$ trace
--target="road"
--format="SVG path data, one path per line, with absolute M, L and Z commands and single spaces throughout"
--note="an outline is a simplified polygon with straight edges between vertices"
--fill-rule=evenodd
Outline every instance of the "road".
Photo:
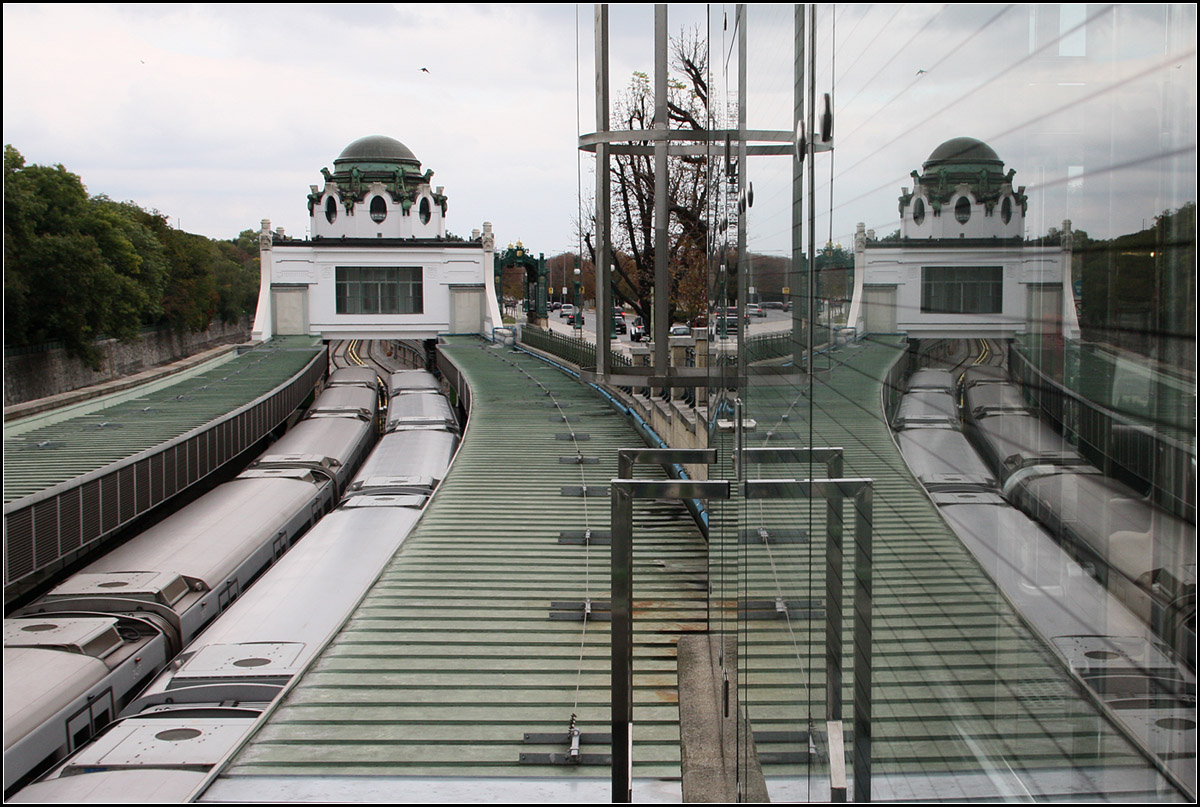
M 750 336 L 787 331 L 792 327 L 792 313 L 768 308 L 766 317 L 751 317 L 745 331 Z M 550 330 L 565 336 L 578 336 L 580 332 L 568 325 L 566 317 L 559 317 L 559 312 L 553 311 L 549 314 Z M 594 342 L 596 338 L 596 318 L 594 308 L 586 308 L 584 318 L 584 324 L 582 330 L 584 337 Z M 628 355 L 633 344 L 627 334 L 618 334 L 613 344 L 615 348 Z M 625 317 L 627 323 L 632 322 L 634 315 L 627 311 Z M 727 341 L 736 344 L 737 337 L 729 337 Z

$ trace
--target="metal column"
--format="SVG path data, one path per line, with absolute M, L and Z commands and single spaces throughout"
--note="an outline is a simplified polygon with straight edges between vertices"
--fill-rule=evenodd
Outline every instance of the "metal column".
M 632 801 L 633 681 L 633 632 L 632 597 L 633 501 L 644 498 L 703 499 L 729 498 L 730 485 L 729 481 L 669 480 L 646 480 L 618 478 L 610 482 L 612 539 L 611 582 L 611 650 L 612 802 L 627 803 Z M 716 451 L 711 449 L 626 449 L 619 453 L 619 467 L 629 473 L 634 463 L 686 463 L 707 464 L 715 461 Z

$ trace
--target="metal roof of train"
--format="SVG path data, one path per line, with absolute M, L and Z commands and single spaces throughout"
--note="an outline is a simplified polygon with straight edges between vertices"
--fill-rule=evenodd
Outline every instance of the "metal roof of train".
M 324 348 L 310 337 L 285 337 L 249 350 L 204 372 L 132 398 L 128 395 L 114 395 L 106 407 L 103 400 L 94 402 L 77 414 L 43 418 L 48 424 L 28 430 L 12 429 L 15 424 L 6 424 L 4 443 L 4 500 L 6 507 L 11 503 L 161 445 L 263 396 L 299 372 Z
M 413 800 L 447 800 L 482 787 L 497 800 L 545 800 L 564 781 L 577 788 L 567 797 L 608 799 L 608 767 L 521 764 L 521 755 L 565 749 L 522 743 L 526 732 L 564 732 L 574 710 L 583 733 L 609 731 L 608 626 L 555 619 L 555 604 L 608 597 L 608 550 L 558 544 L 560 530 L 608 529 L 609 498 L 564 498 L 564 485 L 605 484 L 615 471 L 615 449 L 639 443 L 631 428 L 590 390 L 536 360 L 504 350 L 459 344 L 446 348 L 474 389 L 474 408 L 461 454 L 421 522 L 341 633 L 219 777 L 205 799 L 274 801 L 280 794 L 365 801 L 398 786 Z M 904 464 L 877 404 L 881 379 L 898 354 L 899 345 L 871 343 L 843 351 L 830 383 L 811 388 L 813 444 L 845 447 L 845 476 L 874 479 L 874 797 L 910 799 L 991 797 L 1134 798 L 1163 784 L 1146 762 L 1085 700 L 946 525 Z M 684 632 L 704 629 L 708 585 L 743 606 L 741 618 L 728 610 L 743 636 L 741 698 L 756 732 L 775 731 L 757 742 L 773 800 L 820 800 L 821 762 L 809 766 L 807 741 L 795 742 L 794 732 L 823 722 L 823 619 L 805 603 L 824 594 L 822 575 L 809 569 L 824 531 L 823 508 L 802 502 L 745 502 L 736 532 L 715 512 L 707 548 L 680 507 L 650 503 L 651 521 L 635 531 L 635 598 L 646 607 L 635 615 L 635 778 L 680 776 L 675 641 Z M 751 445 L 808 445 L 807 391 L 782 384 L 742 391 L 757 423 Z M 575 447 L 557 437 L 573 429 L 590 437 L 578 446 L 600 463 L 582 466 L 559 463 Z M 793 540 L 743 544 L 738 533 L 762 527 Z M 750 472 L 765 477 L 808 476 L 808 468 L 765 465 Z M 568 406 L 558 411 L 537 381 Z

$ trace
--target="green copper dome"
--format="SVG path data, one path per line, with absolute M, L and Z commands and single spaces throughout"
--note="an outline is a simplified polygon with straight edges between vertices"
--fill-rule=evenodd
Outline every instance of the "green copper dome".
M 924 163 L 923 168 L 927 171 L 943 166 L 958 168 L 963 165 L 984 166 L 993 167 L 997 170 L 1002 170 L 1003 162 L 992 148 L 982 141 L 968 137 L 956 137 L 945 142 L 938 146 Z
M 1010 194 L 1024 215 L 1027 208 L 1027 198 L 1022 187 L 1014 190 L 1012 185 L 1015 169 L 1005 170 L 1004 163 L 990 146 L 980 140 L 969 137 L 955 137 L 944 142 L 935 149 L 924 163 L 922 172 L 912 171 L 913 189 L 903 191 L 899 199 L 899 210 L 902 216 L 914 195 L 918 192 L 926 198 L 935 216 L 940 214 L 943 206 L 954 203 L 961 195 L 964 184 L 976 202 L 983 204 L 989 216 L 1002 195 Z
M 391 166 L 403 164 L 419 168 L 420 163 L 411 150 L 398 140 L 383 135 L 374 135 L 361 138 L 348 145 L 334 162 L 335 170 L 357 163 L 366 170 L 366 166 Z

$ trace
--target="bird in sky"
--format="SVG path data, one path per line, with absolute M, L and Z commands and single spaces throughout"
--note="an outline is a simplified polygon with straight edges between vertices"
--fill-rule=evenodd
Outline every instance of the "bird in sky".
M 918 75 L 925 74 L 927 71 L 923 69 L 918 69 L 917 73 L 915 74 Z
M 420 70 L 425 73 L 429 74 L 430 72 L 427 68 L 423 67 Z

